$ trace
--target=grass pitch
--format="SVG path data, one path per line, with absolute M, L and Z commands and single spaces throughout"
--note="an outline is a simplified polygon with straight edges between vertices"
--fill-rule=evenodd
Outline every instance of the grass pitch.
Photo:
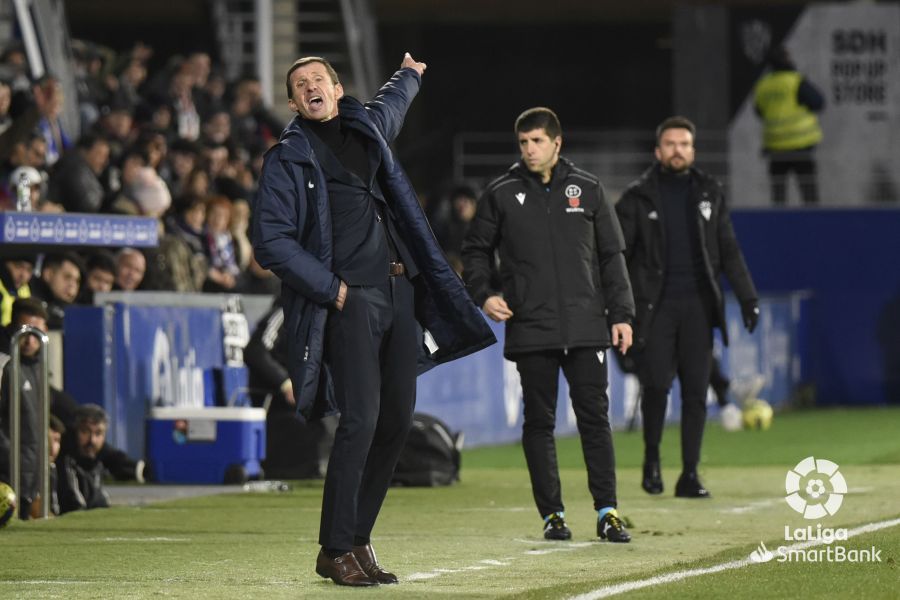
M 520 446 L 475 449 L 464 454 L 461 483 L 445 489 L 391 489 L 373 537 L 380 561 L 401 578 L 401 585 L 365 590 L 340 588 L 313 573 L 322 482 L 297 482 L 290 493 L 220 495 L 74 514 L 42 522 L 16 522 L 0 532 L 0 598 L 339 598 L 362 595 L 385 598 L 567 598 L 584 594 L 591 598 L 611 586 L 747 558 L 762 540 L 770 549 L 784 544 L 784 529 L 816 525 L 792 511 L 783 500 L 785 472 L 809 455 L 837 462 L 850 488 L 838 513 L 820 521 L 823 527 L 851 527 L 900 517 L 900 409 L 821 410 L 777 415 L 771 431 L 727 433 L 711 423 L 707 430 L 701 475 L 714 497 L 710 500 L 676 499 L 670 495 L 679 471 L 678 430 L 667 429 L 663 447 L 664 496 L 649 497 L 639 487 L 642 444 L 639 433 L 616 433 L 620 512 L 632 521 L 633 543 L 625 545 L 598 542 L 578 439 L 560 439 L 558 446 L 568 520 L 574 536 L 571 542 L 544 542 Z M 777 598 L 897 598 L 900 588 L 900 525 L 839 542 L 849 548 L 880 548 L 882 562 L 854 564 L 770 562 L 648 587 L 622 595 L 626 598 L 686 597 Z

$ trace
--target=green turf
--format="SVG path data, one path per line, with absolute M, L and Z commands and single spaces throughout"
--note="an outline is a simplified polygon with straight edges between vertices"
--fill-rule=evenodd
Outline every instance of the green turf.
M 838 462 L 850 488 L 839 513 L 822 521 L 828 526 L 854 526 L 900 516 L 900 466 L 889 458 L 898 454 L 898 409 L 778 414 L 772 431 L 729 434 L 710 426 L 704 452 L 703 477 L 715 498 L 703 501 L 648 496 L 639 489 L 640 440 L 637 434 L 617 433 L 620 507 L 633 522 L 633 544 L 616 545 L 595 541 L 595 522 L 577 441 L 561 440 L 560 449 L 564 495 L 573 542 L 544 542 L 519 447 L 476 449 L 465 453 L 461 484 L 443 489 L 391 489 L 373 538 L 380 560 L 402 578 L 403 584 L 362 591 L 338 588 L 313 573 L 322 482 L 300 482 L 287 494 L 234 494 L 75 514 L 43 522 L 16 522 L 1 532 L 0 598 L 340 598 L 363 595 L 384 598 L 564 598 L 610 585 L 746 557 L 761 540 L 776 547 L 785 525 L 797 527 L 807 524 L 783 502 L 785 471 L 808 454 Z M 633 592 L 623 597 L 676 597 L 797 598 L 854 595 L 860 598 L 897 597 L 900 526 L 849 540 L 847 547 L 880 546 L 884 563 L 868 565 L 786 565 L 770 563 Z M 670 488 L 677 474 L 677 430 L 666 431 L 664 478 Z
M 707 428 L 703 448 L 702 463 L 707 466 L 783 465 L 806 456 L 828 456 L 839 464 L 900 464 L 900 408 L 869 408 L 865 409 L 835 409 L 790 412 L 778 414 L 769 430 L 764 432 L 754 431 L 726 432 L 711 421 Z M 522 453 L 510 453 L 507 445 L 475 449 L 465 454 L 466 468 L 477 468 L 481 466 L 525 468 Z M 618 467 L 640 467 L 642 459 L 642 433 L 638 430 L 631 432 L 623 431 L 614 433 Z M 584 465 L 577 437 L 559 441 L 559 466 L 577 468 Z M 680 439 L 677 427 L 668 427 L 664 436 L 661 451 L 664 464 L 679 465 Z

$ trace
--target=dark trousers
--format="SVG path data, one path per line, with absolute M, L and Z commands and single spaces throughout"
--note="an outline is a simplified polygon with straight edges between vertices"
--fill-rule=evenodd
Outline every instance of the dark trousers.
M 683 466 L 687 470 L 695 469 L 699 461 L 706 416 L 706 397 L 709 384 L 712 358 L 712 334 L 714 303 L 707 295 L 696 295 L 673 298 L 663 297 L 650 326 L 646 344 L 640 353 L 638 370 L 642 388 L 641 407 L 643 420 L 646 460 L 659 461 L 658 449 L 662 437 L 668 395 L 674 376 L 678 375 L 681 386 L 682 407 L 681 418 L 681 445 Z
M 413 286 L 404 276 L 392 277 L 380 286 L 355 286 L 350 288 L 342 311 L 333 310 L 329 315 L 326 333 L 326 360 L 332 376 L 340 415 L 325 481 L 319 539 L 321 546 L 332 550 L 349 551 L 357 539 L 368 540 L 388 489 L 393 472 L 411 426 L 416 387 L 417 336 L 413 305 Z
M 557 402 L 559 369 L 561 368 L 569 384 L 572 404 L 575 413 L 588 475 L 588 486 L 596 508 L 616 506 L 615 460 L 608 414 L 609 402 L 607 394 L 607 368 L 604 354 L 599 354 L 599 348 L 577 348 L 567 351 L 555 350 L 526 353 L 515 358 L 523 389 L 524 419 L 522 442 L 529 471 L 535 501 L 541 516 L 565 510 L 562 501 L 554 433 Z
M 804 204 L 813 205 L 819 203 L 816 164 L 812 149 L 806 149 L 790 152 L 770 153 L 768 169 L 770 180 L 772 199 L 773 204 L 784 205 L 787 199 L 787 185 L 789 173 L 793 172 L 797 179 L 801 197 Z

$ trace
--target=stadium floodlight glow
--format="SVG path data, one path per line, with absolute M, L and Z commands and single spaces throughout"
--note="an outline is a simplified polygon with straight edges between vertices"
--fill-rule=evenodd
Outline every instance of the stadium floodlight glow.
M 785 482 L 786 495 L 785 500 L 792 509 L 803 515 L 805 519 L 817 519 L 834 514 L 838 511 L 847 492 L 847 487 L 845 479 L 839 471 L 837 463 L 824 459 L 817 459 L 810 456 L 800 461 L 792 470 L 787 471 Z M 804 479 L 807 479 L 806 494 L 814 500 L 817 500 L 825 495 L 825 486 L 823 480 L 828 480 L 831 490 L 824 502 L 810 502 L 800 494 L 801 484 Z

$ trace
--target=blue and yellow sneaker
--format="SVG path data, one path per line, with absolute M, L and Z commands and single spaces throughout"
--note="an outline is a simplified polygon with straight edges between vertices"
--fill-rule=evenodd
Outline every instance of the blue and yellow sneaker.
M 572 535 L 570 529 L 568 528 L 564 519 L 564 512 L 556 512 L 544 517 L 545 524 L 544 529 L 544 538 L 550 540 L 570 540 Z
M 598 518 L 597 529 L 597 534 L 601 539 L 605 539 L 611 542 L 622 543 L 627 543 L 631 541 L 631 536 L 625 527 L 616 510 L 612 509 L 605 513 L 602 518 Z

